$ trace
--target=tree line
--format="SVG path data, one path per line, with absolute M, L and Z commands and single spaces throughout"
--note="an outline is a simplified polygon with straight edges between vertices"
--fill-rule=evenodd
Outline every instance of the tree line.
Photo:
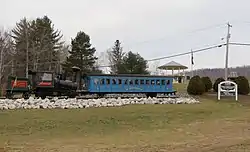
M 8 75 L 12 75 L 20 77 L 25 77 L 27 73 L 26 68 L 28 65 L 28 70 L 39 71 L 51 71 L 57 73 L 65 73 L 67 76 L 72 74 L 71 68 L 75 66 L 79 67 L 83 73 L 102 73 L 97 62 L 96 50 L 90 42 L 90 36 L 83 31 L 79 31 L 73 39 L 71 39 L 71 44 L 67 44 L 62 40 L 63 34 L 57 29 L 48 16 L 45 16 L 34 19 L 30 19 L 24 18 L 17 22 L 14 28 L 10 30 L 0 30 L 0 78 L 1 84 L 7 80 Z M 123 51 L 120 40 L 116 40 L 112 49 L 108 51 L 110 67 L 110 73 L 115 74 L 150 74 L 147 70 L 147 61 L 137 53 Z

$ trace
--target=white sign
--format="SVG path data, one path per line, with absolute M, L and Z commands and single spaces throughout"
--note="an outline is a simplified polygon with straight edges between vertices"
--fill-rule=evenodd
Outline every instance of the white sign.
M 234 96 L 235 94 L 235 99 L 237 102 L 238 98 L 238 87 L 236 83 L 232 81 L 224 81 L 218 84 L 218 100 L 220 100 L 221 96 L 221 95 L 228 96 Z

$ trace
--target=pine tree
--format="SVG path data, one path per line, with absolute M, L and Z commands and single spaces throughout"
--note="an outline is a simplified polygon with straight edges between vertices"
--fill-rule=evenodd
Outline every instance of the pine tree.
M 127 74 L 149 74 L 149 72 L 147 70 L 147 61 L 137 53 L 138 54 L 135 54 L 130 51 L 131 52 L 129 52 L 123 57 L 121 66 L 119 67 L 120 73 Z
M 28 64 L 30 69 L 31 61 L 31 60 L 26 61 L 26 52 L 28 48 L 29 59 L 30 57 L 31 59 L 31 44 L 30 46 L 31 40 L 31 22 L 29 21 L 25 18 L 22 18 L 19 23 L 17 23 L 15 28 L 12 31 L 12 36 L 14 40 L 14 44 L 16 49 L 15 61 L 16 59 L 15 65 L 15 69 L 20 69 L 16 71 L 16 74 L 19 76 L 25 76 L 25 68 L 26 64 Z
M 70 52 L 69 50 L 69 57 L 67 57 L 66 61 L 63 65 L 64 69 L 67 71 L 71 71 L 72 66 L 76 66 L 80 68 L 83 74 L 84 73 L 89 73 L 93 71 L 93 69 L 95 69 L 94 65 L 97 59 L 98 58 L 94 56 L 94 54 L 96 51 L 97 50 L 93 47 L 91 47 L 90 41 L 90 37 L 86 34 L 84 32 L 80 31 L 81 32 L 78 32 L 76 37 L 73 39 L 72 39 L 71 43 L 72 47 Z
M 60 51 L 63 45 L 63 42 L 61 41 L 62 35 L 59 30 L 55 30 L 51 20 L 46 16 L 39 18 L 32 22 L 33 36 L 33 41 L 32 45 L 37 46 L 33 49 L 35 50 L 33 55 L 36 60 L 37 61 L 33 62 L 38 64 L 39 69 L 44 70 L 55 71 L 58 63 Z
M 122 59 L 125 54 L 122 49 L 121 44 L 119 40 L 116 40 L 115 43 L 114 48 L 113 46 L 112 51 L 108 52 L 109 56 L 109 59 L 111 67 L 111 73 L 114 74 L 118 74 L 122 72 L 121 70 L 120 72 L 120 67 L 122 63 Z
M 25 69 L 26 61 L 26 51 L 28 48 L 28 61 L 29 69 L 36 70 L 46 70 L 55 71 L 56 69 L 57 62 L 59 59 L 58 54 L 61 47 L 63 43 L 61 40 L 62 36 L 58 30 L 55 30 L 51 20 L 46 16 L 29 21 L 25 18 L 20 21 L 12 31 L 16 49 L 17 53 L 16 57 L 17 65 L 16 69 Z M 24 70 L 22 70 L 20 76 L 24 76 Z

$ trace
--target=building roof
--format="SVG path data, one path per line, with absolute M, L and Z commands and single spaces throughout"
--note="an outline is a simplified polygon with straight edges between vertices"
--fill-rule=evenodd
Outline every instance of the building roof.
M 181 63 L 174 62 L 176 61 L 172 61 L 159 67 L 158 68 L 158 69 L 169 70 L 178 70 L 181 69 L 179 70 L 187 69 L 189 68 L 185 66 L 180 64 Z

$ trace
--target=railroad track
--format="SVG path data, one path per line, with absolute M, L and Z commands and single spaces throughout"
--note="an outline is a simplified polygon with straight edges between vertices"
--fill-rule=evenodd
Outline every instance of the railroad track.
M 123 99 L 130 98 L 146 98 L 148 97 L 144 94 L 107 94 L 101 97 L 97 95 L 91 95 L 77 96 L 74 98 L 79 99 L 91 99 L 106 98 L 106 99 L 111 98 L 119 98 Z M 179 98 L 179 96 L 178 95 L 170 94 L 159 94 L 154 98 Z M 56 98 L 59 99 L 68 99 L 71 97 L 63 96 L 48 96 L 45 98 L 50 99 Z M 22 99 L 22 97 L 20 96 L 13 96 L 15 97 L 10 98 L 14 100 L 18 99 Z M 32 97 L 35 99 L 39 99 L 39 97 L 34 97 L 32 94 L 31 98 Z M 5 97 L 0 97 L 0 99 L 8 99 Z

